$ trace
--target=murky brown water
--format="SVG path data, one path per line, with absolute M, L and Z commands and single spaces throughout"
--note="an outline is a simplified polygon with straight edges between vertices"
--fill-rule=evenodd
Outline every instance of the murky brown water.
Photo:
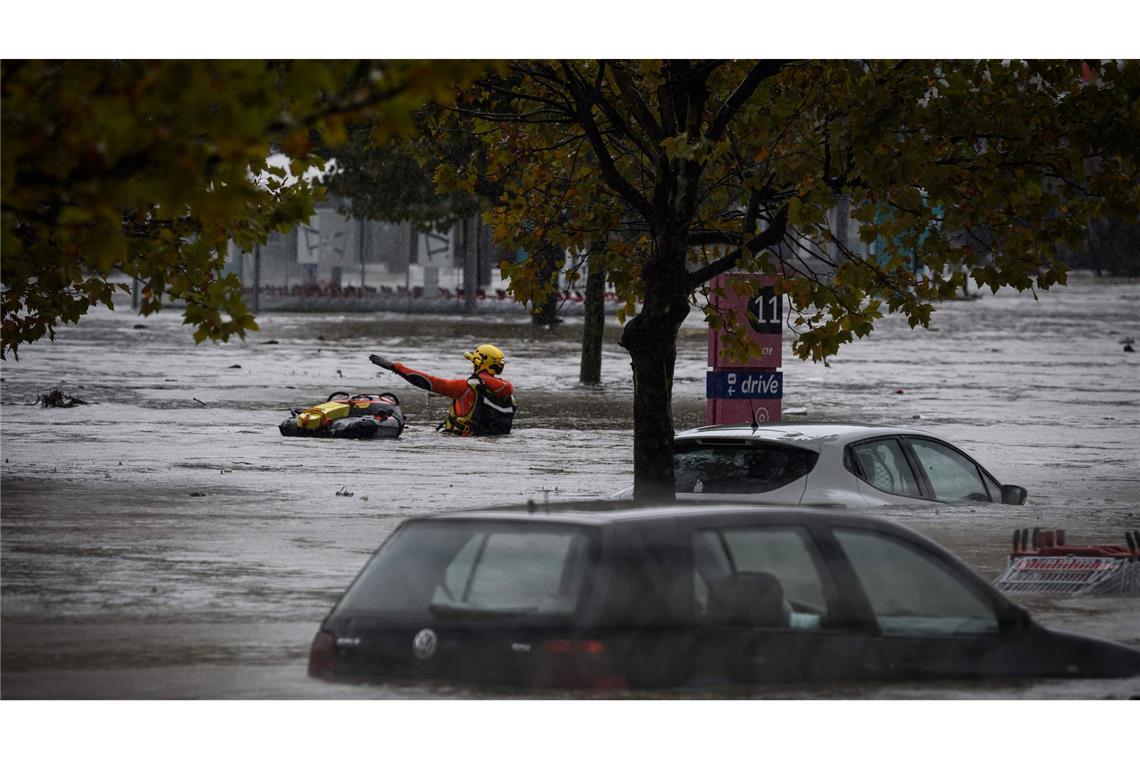
M 2 508 L 0 512 L 3 697 L 90 698 L 373 698 L 558 696 L 423 685 L 349 686 L 313 682 L 304 675 L 306 649 L 319 621 L 379 542 L 405 517 L 440 510 L 555 498 L 606 496 L 629 484 L 632 380 L 614 327 L 607 339 L 601 390 L 577 387 L 577 323 L 541 331 L 520 317 L 479 321 L 451 317 L 263 315 L 262 331 L 243 344 L 195 347 L 175 312 L 142 320 L 124 311 L 98 313 L 2 366 Z M 1140 359 L 1121 350 L 1121 337 L 1140 337 L 1140 284 L 1076 277 L 1071 287 L 1033 298 L 1009 294 L 944 305 L 929 333 L 890 320 L 869 339 L 845 349 L 830 368 L 785 360 L 786 408 L 806 407 L 805 420 L 908 424 L 949 438 L 984 462 L 999 478 L 1030 489 L 1028 505 L 889 510 L 879 513 L 914 526 L 956 551 L 987 577 L 1000 571 L 1013 528 L 1037 525 L 1067 527 L 1072 539 L 1120 542 L 1123 528 L 1140 526 Z M 516 432 L 504 440 L 458 440 L 432 432 L 446 405 L 389 376 L 379 377 L 365 357 L 375 351 L 440 374 L 464 373 L 463 350 L 491 340 L 505 349 L 521 406 Z M 351 442 L 283 439 L 275 429 L 289 407 L 320 401 L 333 390 L 395 390 L 412 423 L 397 441 Z M 745 695 L 784 697 L 1091 697 L 1140 695 L 1140 678 L 1123 681 L 937 683 L 766 690 Z M 1023 600 L 1047 624 L 1140 646 L 1140 599 Z M 704 336 L 695 319 L 681 337 L 675 397 L 678 430 L 704 422 Z M 27 404 L 36 394 L 58 385 L 93 405 L 47 411 Z

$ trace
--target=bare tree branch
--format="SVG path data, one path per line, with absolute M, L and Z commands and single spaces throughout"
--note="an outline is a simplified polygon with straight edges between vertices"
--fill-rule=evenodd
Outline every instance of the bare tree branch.
M 598 158 L 603 178 L 621 197 L 647 219 L 652 219 L 655 215 L 653 207 L 628 181 L 621 173 L 613 159 L 601 131 L 592 114 L 592 91 L 583 92 L 576 75 L 566 62 L 561 62 L 571 88 L 571 95 L 578 106 L 577 121 L 586 134 Z
M 755 253 L 771 246 L 775 245 L 783 240 L 787 227 L 787 207 L 783 205 L 777 213 L 771 224 L 763 231 L 721 258 L 689 274 L 688 279 L 688 287 L 692 289 L 720 274 L 724 273 L 736 266 L 745 250 Z
M 720 139 L 726 129 L 739 110 L 762 82 L 778 73 L 789 61 L 773 60 L 757 62 L 749 71 L 745 78 L 723 104 L 714 117 L 706 134 L 707 139 L 714 142 Z

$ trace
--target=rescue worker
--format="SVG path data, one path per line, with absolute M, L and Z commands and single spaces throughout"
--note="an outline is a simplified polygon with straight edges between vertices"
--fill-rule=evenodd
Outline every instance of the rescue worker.
M 466 436 L 502 435 L 510 432 L 516 407 L 512 383 L 501 378 L 506 360 L 501 350 L 490 344 L 482 344 L 463 356 L 474 364 L 472 373 L 469 378 L 443 379 L 410 368 L 402 363 L 374 354 L 368 356 L 371 362 L 398 375 L 416 387 L 453 399 L 446 420 L 437 428 L 456 434 Z

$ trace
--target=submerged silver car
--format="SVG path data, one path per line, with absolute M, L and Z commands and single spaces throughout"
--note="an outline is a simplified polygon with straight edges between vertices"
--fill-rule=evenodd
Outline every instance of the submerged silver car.
M 973 502 L 1025 503 L 1027 491 L 1018 486 L 1002 484 L 979 463 L 949 443 L 926 432 L 908 428 L 825 424 L 775 424 L 756 427 L 745 424 L 705 426 L 681 432 L 674 438 L 674 469 L 679 500 L 822 506 L 872 507 L 905 504 Z M 616 495 L 619 499 L 632 497 L 631 486 Z

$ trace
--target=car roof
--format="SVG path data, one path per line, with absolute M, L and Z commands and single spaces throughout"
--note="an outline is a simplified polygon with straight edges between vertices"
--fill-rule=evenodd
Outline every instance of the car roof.
M 834 442 L 840 446 L 874 435 L 930 435 L 923 431 L 911 428 L 887 426 L 815 423 L 772 423 L 761 425 L 754 429 L 748 423 L 704 426 L 683 431 L 676 435 L 676 440 L 705 439 L 760 440 L 817 449 L 825 443 Z
M 889 525 L 896 529 L 896 524 L 880 519 L 831 507 L 810 507 L 703 503 L 699 505 L 647 503 L 633 505 L 627 500 L 610 501 L 576 501 L 541 504 L 530 503 L 526 505 L 443 513 L 414 518 L 407 521 L 488 520 L 500 520 L 537 523 L 552 523 L 596 526 L 636 522 L 650 522 L 675 519 L 742 516 L 761 522 L 778 522 L 788 520 L 803 522 L 819 521 L 836 524 L 874 526 Z

